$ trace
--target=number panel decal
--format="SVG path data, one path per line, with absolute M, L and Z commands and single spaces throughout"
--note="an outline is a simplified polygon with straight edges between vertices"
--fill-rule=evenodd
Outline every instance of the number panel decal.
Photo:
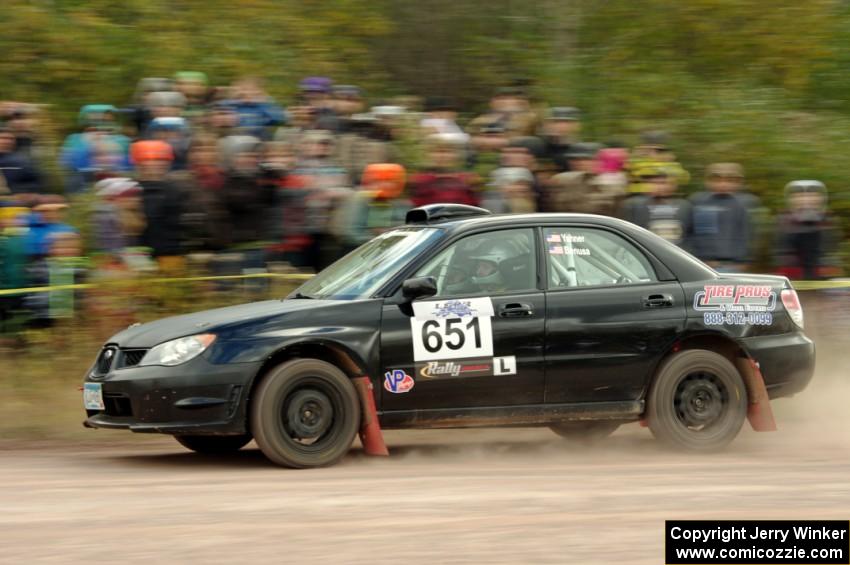
M 411 326 L 414 354 L 414 361 L 425 361 L 479 357 L 491 357 L 493 353 L 492 326 L 493 307 L 490 297 L 432 302 L 417 302 L 413 304 L 414 315 L 411 319 Z

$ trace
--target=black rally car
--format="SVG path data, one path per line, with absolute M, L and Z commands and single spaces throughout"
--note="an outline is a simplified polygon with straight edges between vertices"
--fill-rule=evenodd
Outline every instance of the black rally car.
M 728 444 L 739 432 L 751 401 L 759 394 L 759 366 L 770 398 L 792 395 L 807 386 L 814 369 L 814 345 L 803 333 L 803 313 L 789 280 L 776 276 L 722 275 L 654 234 L 614 218 L 575 214 L 492 215 L 481 209 L 456 205 L 434 205 L 409 211 L 406 225 L 380 235 L 315 276 L 287 298 L 201 312 L 130 327 L 108 340 L 84 381 L 85 426 L 171 434 L 190 450 L 213 452 L 239 449 L 253 437 L 271 461 L 300 468 L 333 463 L 347 452 L 360 425 L 374 415 L 369 410 L 373 395 L 382 428 L 418 428 L 517 425 L 549 426 L 560 435 L 581 438 L 607 435 L 622 423 L 642 419 L 660 440 L 685 449 L 712 449 Z M 352 383 L 367 376 L 374 392 Z

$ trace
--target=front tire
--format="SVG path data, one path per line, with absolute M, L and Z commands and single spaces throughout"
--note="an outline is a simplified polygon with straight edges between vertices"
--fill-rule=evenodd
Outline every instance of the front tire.
M 671 356 L 661 367 L 654 380 L 648 396 L 646 417 L 650 430 L 657 439 L 670 446 L 695 451 L 713 451 L 727 446 L 739 433 L 747 412 L 747 393 L 741 376 L 728 359 L 716 353 L 705 350 L 685 350 Z
M 237 451 L 250 442 L 252 438 L 248 433 L 243 435 L 223 436 L 205 435 L 178 435 L 173 437 L 182 445 L 187 448 L 198 453 L 207 454 L 222 454 L 231 453 Z
M 350 379 L 334 365 L 315 359 L 296 359 L 282 364 L 271 371 L 258 386 L 252 399 L 250 409 L 251 432 L 265 456 L 278 465 L 295 468 L 305 468 L 331 465 L 340 460 L 348 451 L 358 430 L 360 419 L 360 406 L 357 393 Z

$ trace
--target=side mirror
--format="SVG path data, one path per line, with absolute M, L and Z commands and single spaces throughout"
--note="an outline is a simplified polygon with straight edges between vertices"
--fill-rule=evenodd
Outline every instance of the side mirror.
M 428 297 L 436 295 L 438 291 L 435 278 L 431 276 L 424 276 L 405 280 L 402 285 L 402 294 L 407 301 L 412 301 L 416 299 Z

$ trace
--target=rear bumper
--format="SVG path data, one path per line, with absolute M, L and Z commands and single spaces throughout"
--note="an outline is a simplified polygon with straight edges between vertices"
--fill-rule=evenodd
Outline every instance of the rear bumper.
M 178 434 L 246 434 L 246 405 L 250 382 L 261 366 L 261 362 L 220 365 L 211 364 L 202 356 L 182 365 L 174 367 L 151 366 L 119 369 L 97 378 L 87 377 L 86 382 L 102 383 L 105 410 L 88 411 L 84 426 L 92 428 L 126 429 L 136 432 Z
M 813 342 L 800 331 L 791 333 L 742 339 L 741 344 L 753 359 L 758 362 L 768 391 L 771 398 L 790 396 L 804 390 L 813 377 L 815 365 L 815 347 Z

